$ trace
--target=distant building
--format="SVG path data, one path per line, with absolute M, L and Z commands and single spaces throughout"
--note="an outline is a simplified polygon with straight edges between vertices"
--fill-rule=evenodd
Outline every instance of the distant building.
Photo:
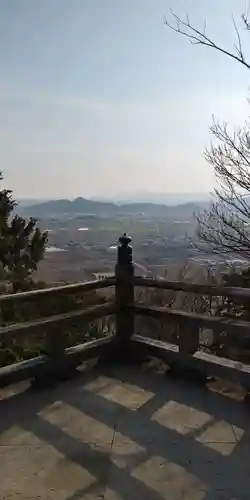
M 97 280 L 101 280 L 109 278 L 114 277 L 114 273 L 112 272 L 100 272 L 98 273 L 93 273 L 93 277 Z

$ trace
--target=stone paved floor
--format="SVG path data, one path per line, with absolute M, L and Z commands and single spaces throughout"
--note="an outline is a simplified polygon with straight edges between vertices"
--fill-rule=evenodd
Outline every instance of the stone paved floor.
M 171 379 L 147 368 L 134 367 L 104 368 L 101 373 L 96 369 L 82 375 L 77 379 L 44 391 L 31 391 L 23 385 L 1 390 L 0 413 L 0 500 L 33 500 L 37 499 L 78 500 L 102 499 L 109 500 L 215 500 L 220 499 L 241 500 L 250 498 L 250 409 L 243 400 L 245 394 L 238 388 L 230 388 L 215 384 L 206 390 L 184 382 Z

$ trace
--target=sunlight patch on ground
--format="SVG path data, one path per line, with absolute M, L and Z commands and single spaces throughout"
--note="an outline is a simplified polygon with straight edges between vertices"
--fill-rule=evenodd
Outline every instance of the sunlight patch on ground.
M 126 383 L 119 382 L 109 378 L 100 376 L 97 380 L 90 383 L 85 387 L 87 390 L 99 395 L 113 402 L 132 410 L 136 410 L 148 401 L 154 396 L 154 393 L 145 390 L 140 387 Z
M 150 488 L 160 494 L 162 499 L 171 500 L 169 499 L 196 500 L 203 500 L 206 495 L 206 488 L 197 477 L 189 473 L 182 467 L 159 456 L 152 456 L 145 462 L 141 464 L 133 471 L 131 475 L 145 484 Z
M 54 447 L 36 436 L 31 432 L 23 430 L 21 427 L 14 426 L 1 435 L 0 447 L 1 459 L 5 465 L 0 470 L 1 498 L 11 499 L 16 498 L 39 498 L 46 498 L 64 500 L 81 488 L 87 488 L 97 480 L 86 469 L 68 459 Z
M 242 438 L 244 434 L 244 430 L 234 425 L 230 425 L 227 421 L 221 421 L 216 423 L 215 423 L 206 429 L 201 435 L 196 437 L 195 439 L 203 444 L 225 456 L 230 455 L 238 443 Z
M 43 410 L 40 414 L 42 418 L 52 424 L 57 426 L 65 433 L 77 440 L 83 443 L 87 443 L 93 446 L 109 450 L 113 439 L 113 428 L 106 425 L 99 421 L 97 416 L 96 420 L 70 405 L 63 402 L 57 402 Z
M 58 426 L 66 433 L 78 441 L 89 444 L 92 447 L 100 449 L 108 454 L 112 454 L 111 461 L 118 464 L 122 467 L 126 466 L 128 457 L 139 456 L 145 454 L 145 449 L 127 437 L 123 436 L 120 432 L 115 431 L 114 427 L 106 425 L 98 419 L 98 413 L 96 419 L 65 403 L 60 402 L 52 404 L 39 414 L 52 424 Z
M 204 412 L 199 411 L 189 406 L 184 405 L 174 401 L 169 401 L 153 414 L 152 420 L 156 421 L 160 424 L 183 435 L 185 435 L 203 426 L 212 419 L 212 416 Z

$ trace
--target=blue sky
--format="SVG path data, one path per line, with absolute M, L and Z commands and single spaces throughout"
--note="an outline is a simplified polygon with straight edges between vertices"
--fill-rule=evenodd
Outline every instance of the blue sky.
M 168 16 L 171 5 L 178 14 L 189 13 L 192 21 L 201 27 L 207 19 L 207 31 L 218 41 L 229 46 L 233 45 L 232 13 L 238 19 L 246 4 L 238 0 L 118 0 L 0 0 L 0 158 L 6 185 L 13 189 L 16 197 L 65 197 L 106 195 L 143 190 L 166 192 L 208 192 L 214 186 L 211 167 L 201 156 L 210 141 L 209 125 L 213 114 L 235 125 L 243 124 L 249 113 L 247 101 L 250 74 L 238 65 L 210 49 L 189 44 L 187 40 L 170 31 L 164 24 L 164 17 Z M 250 39 L 243 35 L 247 53 Z

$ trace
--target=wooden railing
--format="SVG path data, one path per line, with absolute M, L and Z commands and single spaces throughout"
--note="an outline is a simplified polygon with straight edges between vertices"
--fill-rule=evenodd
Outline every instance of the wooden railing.
M 148 287 L 187 293 L 199 294 L 211 297 L 226 297 L 247 302 L 250 300 L 250 289 L 231 287 L 213 286 L 144 278 L 134 276 L 130 239 L 125 234 L 120 240 L 114 277 L 96 281 L 0 296 L 0 307 L 9 302 L 19 303 L 25 301 L 31 303 L 40 299 L 69 294 L 77 295 L 110 287 L 115 287 L 114 299 L 102 304 L 34 320 L 15 324 L 0 326 L 0 343 L 12 336 L 17 337 L 31 335 L 33 331 L 52 326 L 48 336 L 48 349 L 45 355 L 0 368 L 0 386 L 30 378 L 38 383 L 50 383 L 54 380 L 63 380 L 77 373 L 77 369 L 86 359 L 97 358 L 126 360 L 129 356 L 154 356 L 161 359 L 177 373 L 194 376 L 200 380 L 206 380 L 207 376 L 215 376 L 241 383 L 245 387 L 250 388 L 250 365 L 205 353 L 200 350 L 199 339 L 200 328 L 210 328 L 215 333 L 226 332 L 228 343 L 244 345 L 250 338 L 250 322 L 218 316 L 212 316 L 176 310 L 170 307 L 157 307 L 135 302 L 135 287 Z M 60 330 L 61 325 L 78 321 L 87 322 L 115 314 L 116 331 L 114 335 L 107 335 L 91 341 L 65 348 Z M 135 332 L 135 316 L 145 316 L 159 320 L 163 323 L 175 323 L 178 327 L 178 346 L 143 336 Z

